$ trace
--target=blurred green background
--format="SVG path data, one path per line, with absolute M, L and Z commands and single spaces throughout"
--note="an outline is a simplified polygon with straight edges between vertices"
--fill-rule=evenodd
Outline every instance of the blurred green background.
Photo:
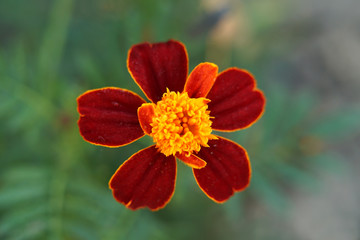
M 360 2 L 355 0 L 222 0 L 10 0 L 0 0 L 0 239 L 155 239 L 226 239 L 360 240 L 360 176 L 360 99 L 359 95 L 360 85 Z M 246 191 L 236 194 L 225 204 L 216 204 L 206 197 L 197 186 L 189 168 L 179 163 L 176 191 L 172 201 L 163 209 L 157 212 L 147 210 L 131 211 L 115 201 L 108 187 L 108 181 L 119 165 L 135 152 L 151 144 L 151 139 L 145 137 L 128 146 L 112 149 L 92 145 L 84 141 L 79 134 L 77 124 L 76 97 L 86 90 L 110 86 L 126 88 L 143 95 L 128 73 L 126 66 L 127 51 L 134 44 L 145 41 L 158 42 L 176 38 L 187 46 L 191 69 L 201 62 L 208 61 L 218 64 L 221 71 L 232 66 L 248 69 L 254 74 L 267 99 L 266 111 L 262 119 L 249 129 L 223 135 L 246 147 L 254 170 L 251 185 Z

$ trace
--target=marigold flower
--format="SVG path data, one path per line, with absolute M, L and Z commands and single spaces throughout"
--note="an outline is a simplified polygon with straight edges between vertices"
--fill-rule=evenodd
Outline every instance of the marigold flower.
M 265 100 L 263 93 L 256 88 L 255 80 L 251 74 L 244 70 L 236 68 L 230 68 L 218 74 L 218 67 L 212 63 L 200 63 L 188 76 L 188 57 L 184 45 L 177 41 L 171 40 L 163 43 L 143 43 L 134 46 L 129 50 L 127 64 L 130 74 L 152 103 L 148 103 L 135 93 L 121 88 L 109 87 L 87 91 L 77 99 L 80 118 L 78 122 L 80 132 L 84 139 L 93 144 L 109 147 L 119 147 L 130 143 L 147 134 L 153 138 L 155 144 L 134 154 L 120 166 L 110 180 L 109 185 L 115 199 L 130 209 L 146 207 L 155 210 L 162 208 L 168 203 L 174 192 L 176 176 L 176 157 L 192 168 L 196 181 L 205 194 L 216 202 L 224 202 L 236 192 L 243 190 L 249 185 L 251 174 L 250 162 L 246 150 L 236 143 L 213 134 L 211 130 L 224 131 L 234 131 L 248 127 L 260 118 L 264 110 Z

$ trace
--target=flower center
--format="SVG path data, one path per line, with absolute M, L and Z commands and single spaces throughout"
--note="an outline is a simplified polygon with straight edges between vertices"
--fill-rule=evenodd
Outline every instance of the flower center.
M 175 153 L 190 155 L 193 151 L 197 152 L 201 150 L 201 146 L 209 147 L 207 143 L 209 139 L 216 139 L 216 137 L 210 133 L 212 132 L 211 126 L 212 122 L 209 115 L 210 111 L 207 110 L 209 100 L 205 98 L 189 98 L 187 92 L 181 93 L 167 90 L 160 101 L 155 105 L 155 113 L 151 123 L 152 129 L 150 136 L 152 136 L 157 148 L 166 156 L 177 154 Z

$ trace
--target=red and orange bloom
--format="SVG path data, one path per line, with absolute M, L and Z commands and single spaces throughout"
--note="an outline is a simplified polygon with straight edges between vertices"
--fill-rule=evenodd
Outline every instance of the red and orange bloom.
M 111 147 L 119 147 L 133 142 L 146 134 L 151 136 L 155 144 L 136 153 L 121 165 L 110 180 L 109 185 L 116 200 L 131 209 L 146 207 L 155 210 L 162 208 L 168 203 L 174 192 L 176 176 L 176 157 L 193 169 L 194 176 L 199 186 L 208 197 L 217 202 L 224 202 L 237 191 L 244 190 L 249 184 L 251 173 L 249 158 L 245 150 L 239 145 L 222 137 L 214 135 L 212 130 L 223 131 L 234 131 L 248 127 L 260 118 L 264 110 L 265 100 L 263 93 L 256 88 L 255 78 L 247 71 L 236 68 L 230 68 L 218 74 L 218 67 L 211 63 L 201 63 L 188 75 L 188 56 L 183 43 L 171 40 L 167 42 L 153 44 L 145 43 L 136 45 L 131 48 L 128 54 L 127 66 L 132 77 L 152 103 L 148 103 L 135 93 L 120 88 L 110 87 L 88 91 L 77 98 L 80 117 L 78 123 L 81 134 L 85 140 L 93 144 Z

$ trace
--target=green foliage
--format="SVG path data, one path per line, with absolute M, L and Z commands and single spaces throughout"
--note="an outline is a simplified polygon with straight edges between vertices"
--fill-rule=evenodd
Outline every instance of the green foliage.
M 360 131 L 360 105 L 353 106 L 348 106 L 344 108 L 337 110 L 339 111 L 329 113 L 325 116 L 324 116 L 313 125 L 310 130 L 312 133 L 324 139 L 332 140 L 336 142 L 340 139 L 348 137 L 351 135 L 357 135 Z

